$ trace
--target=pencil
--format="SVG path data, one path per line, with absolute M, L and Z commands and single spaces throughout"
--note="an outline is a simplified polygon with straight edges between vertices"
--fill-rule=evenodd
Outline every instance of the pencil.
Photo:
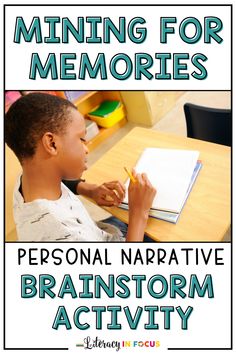
M 130 171 L 125 167 L 124 168 L 130 179 L 134 184 L 136 181 L 136 180 Z

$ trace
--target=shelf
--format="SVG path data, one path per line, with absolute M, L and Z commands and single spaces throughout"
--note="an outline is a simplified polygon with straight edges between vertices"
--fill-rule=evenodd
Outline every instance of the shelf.
M 121 96 L 119 91 L 87 91 L 82 94 L 78 98 L 73 101 L 74 104 L 77 108 L 80 113 L 86 118 L 91 119 L 87 116 L 88 112 L 89 112 L 106 100 L 118 100 L 122 102 Z M 112 127 L 108 128 L 103 128 L 99 127 L 99 132 L 94 138 L 90 140 L 87 144 L 89 151 L 94 150 L 97 146 L 108 138 L 126 124 L 127 120 L 124 118 Z
M 93 150 L 100 144 L 115 133 L 117 131 L 127 123 L 127 121 L 125 117 L 124 119 L 123 119 L 113 126 L 109 128 L 100 128 L 99 131 L 98 135 L 97 135 L 87 143 L 87 146 L 90 152 Z
M 83 103 L 83 102 L 91 97 L 97 93 L 99 91 L 88 91 L 88 92 L 83 94 L 79 97 L 72 103 L 76 104 L 74 105 L 78 107 L 79 104 Z

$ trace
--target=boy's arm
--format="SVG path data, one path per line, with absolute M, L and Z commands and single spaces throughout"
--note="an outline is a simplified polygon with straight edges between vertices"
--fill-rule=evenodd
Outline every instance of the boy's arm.
M 137 242 L 141 241 L 142 242 L 144 237 L 144 233 L 146 226 L 147 222 L 147 218 L 143 215 L 140 215 L 139 217 L 138 213 L 136 216 L 130 216 L 129 219 L 128 230 L 126 238 L 127 243 L 128 242 Z
M 155 187 L 153 187 L 145 174 L 136 174 L 133 169 L 133 175 L 136 181 L 136 183 L 130 182 L 129 189 L 129 223 L 126 241 L 133 242 L 143 241 L 144 233 L 148 218 L 148 214 L 156 193 Z M 103 185 L 99 186 L 95 184 L 91 184 L 77 180 L 78 181 L 68 181 L 64 182 L 68 187 L 70 189 L 76 186 L 76 194 L 80 194 L 93 199 L 100 205 L 110 206 L 119 204 L 119 202 L 123 200 L 125 194 L 124 191 L 124 186 L 120 182 L 116 181 L 105 183 Z M 114 199 L 110 200 L 107 200 L 107 196 Z
M 136 182 L 130 182 L 129 188 L 128 193 L 129 191 L 129 219 L 128 230 L 126 240 L 128 242 L 134 242 L 143 241 L 144 235 L 144 231 L 147 223 L 149 211 L 152 205 L 153 200 L 156 194 L 156 190 L 151 184 L 146 175 L 147 174 L 136 174 L 133 169 L 133 176 Z

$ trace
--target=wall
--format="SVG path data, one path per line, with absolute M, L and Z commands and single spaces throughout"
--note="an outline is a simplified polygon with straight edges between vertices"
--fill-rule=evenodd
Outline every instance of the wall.
M 121 91 L 121 95 L 125 105 L 127 112 L 127 117 L 129 121 L 137 124 L 146 126 L 151 127 L 159 121 L 167 112 L 173 108 L 175 104 L 178 99 L 183 93 L 182 91 Z

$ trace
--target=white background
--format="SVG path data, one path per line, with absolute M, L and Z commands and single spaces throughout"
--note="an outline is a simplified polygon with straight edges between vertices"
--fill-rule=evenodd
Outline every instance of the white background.
M 107 341 L 118 340 L 159 340 L 161 345 L 160 351 L 165 352 L 166 348 L 221 348 L 230 347 L 230 263 L 230 244 L 190 244 L 156 244 L 152 245 L 142 244 L 132 244 L 133 260 L 137 249 L 140 248 L 145 264 L 145 257 L 146 247 L 155 250 L 162 248 L 167 252 L 166 263 L 158 265 L 157 262 L 147 265 L 138 262 L 134 265 L 122 265 L 120 259 L 121 249 L 125 248 L 128 253 L 129 244 L 101 244 L 93 243 L 89 245 L 77 243 L 61 243 L 56 245 L 52 243 L 32 243 L 7 243 L 6 248 L 6 272 L 7 276 L 6 287 L 6 307 L 7 319 L 6 323 L 7 347 L 13 348 L 68 347 L 71 351 L 75 350 L 76 343 L 81 343 L 86 336 L 93 338 L 98 337 Z M 101 299 L 72 299 L 70 295 L 65 295 L 64 299 L 56 298 L 52 299 L 48 296 L 44 299 L 40 299 L 38 295 L 31 299 L 21 299 L 21 278 L 21 274 L 33 274 L 37 279 L 39 274 L 49 274 L 55 277 L 57 283 L 53 291 L 58 294 L 64 274 L 71 274 L 77 294 L 82 290 L 82 283 L 79 279 L 79 274 L 86 274 L 101 275 L 106 282 L 108 274 L 120 275 L 125 274 L 130 277 L 134 274 L 145 274 L 148 281 L 154 274 L 161 274 L 169 281 L 170 274 L 182 274 L 187 280 L 186 288 L 181 289 L 188 295 L 183 299 L 179 296 L 171 300 L 169 290 L 166 296 L 161 299 L 152 298 L 148 293 L 144 282 L 142 299 L 136 299 L 134 281 L 128 283 L 131 293 L 130 298 L 122 299 L 118 297 L 109 298 L 102 292 Z M 181 323 L 179 315 L 175 312 L 171 314 L 171 330 L 164 330 L 164 313 L 158 312 L 155 317 L 156 321 L 159 325 L 159 330 L 144 330 L 144 324 L 148 322 L 148 314 L 144 311 L 137 329 L 131 331 L 123 314 L 118 315 L 123 330 L 107 330 L 106 326 L 111 320 L 108 311 L 104 317 L 102 330 L 96 330 L 94 313 L 84 314 L 80 317 L 82 322 L 87 322 L 91 324 L 91 328 L 81 332 L 73 323 L 73 314 L 77 307 L 82 306 L 92 307 L 97 305 L 102 306 L 114 305 L 129 306 L 134 316 L 137 306 L 155 305 L 160 306 L 181 306 L 184 312 L 189 305 L 194 308 L 188 320 L 188 330 L 181 330 Z M 51 251 L 55 248 L 61 247 L 65 253 L 68 248 L 84 249 L 85 253 L 88 247 L 93 255 L 98 246 L 102 255 L 104 248 L 108 248 L 108 258 L 112 265 L 102 265 L 98 263 L 94 266 L 76 264 L 71 266 L 64 262 L 59 266 L 55 266 L 52 259 L 48 258 L 48 264 L 40 266 L 28 264 L 28 254 L 24 258 L 21 265 L 17 265 L 17 251 L 19 247 L 24 249 L 46 247 Z M 189 298 L 188 294 L 191 274 L 197 274 L 200 284 L 202 284 L 206 274 L 212 274 L 214 294 L 214 299 L 208 298 L 207 294 L 202 298 L 195 295 L 194 299 Z M 67 331 L 62 325 L 57 331 L 51 328 L 59 305 L 65 306 L 73 328 Z M 185 253 L 180 250 L 187 247 L 199 250 L 203 248 L 206 256 L 211 248 L 213 248 L 209 263 L 207 266 L 199 254 L 199 264 L 196 265 L 195 251 L 191 252 L 190 261 L 190 266 L 186 266 Z M 168 265 L 171 247 L 174 247 L 178 256 L 179 266 L 174 262 Z M 214 248 L 224 248 L 218 253 L 223 260 L 224 265 L 215 265 Z M 39 251 L 35 251 L 32 255 L 36 258 L 40 265 Z M 153 289 L 160 291 L 160 282 Z M 144 349 L 151 353 L 155 348 Z M 93 292 L 93 281 L 89 291 Z M 121 290 L 117 285 L 114 290 Z M 130 349 L 132 353 L 134 349 Z
M 78 6 L 74 7 L 66 6 L 53 7 L 49 6 L 15 6 L 6 8 L 6 53 L 7 57 L 6 64 L 6 89 L 45 89 L 45 86 L 55 89 L 65 88 L 73 90 L 82 88 L 86 90 L 110 89 L 124 89 L 128 90 L 137 89 L 162 90 L 169 89 L 173 90 L 178 89 L 210 89 L 230 90 L 230 69 L 231 65 L 230 56 L 231 31 L 230 16 L 230 7 L 194 6 L 120 6 L 114 7 L 110 6 Z M 39 16 L 41 21 L 42 37 L 49 37 L 49 25 L 43 21 L 45 16 L 68 17 L 75 27 L 77 26 L 77 17 L 95 16 L 108 17 L 118 26 L 119 17 L 125 16 L 127 24 L 133 17 L 143 17 L 146 21 L 146 25 L 137 25 L 137 27 L 147 27 L 147 39 L 141 44 L 135 44 L 127 37 L 126 43 L 119 43 L 112 34 L 110 44 L 77 43 L 72 35 L 68 44 L 59 43 L 55 44 L 43 43 L 39 44 L 35 43 L 35 39 L 31 42 L 25 42 L 22 36 L 21 44 L 13 42 L 17 17 L 23 17 L 28 29 L 34 16 Z M 127 53 L 134 63 L 134 54 L 141 52 L 148 53 L 154 58 L 154 66 L 149 69 L 152 74 L 159 73 L 159 60 L 155 59 L 155 53 L 183 53 L 189 53 L 190 58 L 196 53 L 202 53 L 209 57 L 207 61 L 202 63 L 208 71 L 208 77 L 204 80 L 196 80 L 190 74 L 195 70 L 199 72 L 189 60 L 182 60 L 188 64 L 189 80 L 149 80 L 142 75 L 142 80 L 134 80 L 134 70 L 130 78 L 120 81 L 114 78 L 109 71 L 109 64 L 112 57 L 118 53 Z M 41 79 L 38 74 L 36 80 L 29 79 L 31 60 L 31 53 L 38 53 L 44 66 L 49 53 L 56 53 L 58 61 L 58 73 L 60 73 L 60 53 L 76 53 L 78 59 L 68 61 L 76 66 L 70 73 L 75 73 L 78 78 L 81 53 L 87 53 L 92 63 L 94 63 L 98 53 L 105 52 L 108 80 L 101 80 L 99 75 L 96 79 L 92 79 L 87 75 L 85 80 L 78 79 L 74 80 L 52 80 L 50 75 L 47 79 Z M 188 17 L 195 17 L 201 22 L 203 30 L 201 39 L 195 44 L 187 44 L 179 37 L 179 25 L 183 19 Z M 214 40 L 210 43 L 204 43 L 204 19 L 208 16 L 219 17 L 223 24 L 223 28 L 218 34 L 224 39 L 220 45 Z M 173 25 L 175 29 L 175 34 L 167 34 L 167 44 L 160 44 L 160 17 L 177 17 L 177 23 Z M 173 59 L 168 61 L 167 71 L 173 75 Z M 98 36 L 103 37 L 103 24 L 98 24 Z M 90 27 L 87 23 L 85 27 L 85 37 L 90 35 Z M 61 38 L 61 22 L 57 27 L 57 36 Z M 193 26 L 189 25 L 188 30 L 189 35 L 193 35 Z M 125 69 L 121 62 L 118 67 L 122 73 Z
M 218 72 L 215 78 L 215 85 L 209 86 L 206 80 L 200 81 L 199 86 L 194 88 L 201 90 L 216 89 L 224 90 L 222 89 L 229 89 L 230 75 L 229 69 L 229 65 L 223 65 L 223 61 L 217 66 Z M 23 67 L 21 67 L 18 60 L 17 61 L 18 53 L 16 57 L 11 58 L 12 72 L 10 69 L 9 80 L 13 81 L 14 85 L 10 87 L 5 87 L 5 89 L 31 89 L 34 87 L 29 85 L 25 86 L 24 81 L 19 79 L 22 71 L 26 64 L 26 60 L 23 60 Z M 139 89 L 158 89 L 162 90 L 166 88 L 163 81 L 159 81 L 155 80 L 155 87 L 151 86 L 151 82 L 149 81 L 144 84 L 144 80 Z M 85 83 L 80 81 L 73 87 L 70 82 L 69 88 L 65 82 L 59 85 L 59 89 L 77 89 L 81 90 L 86 89 L 87 79 Z M 182 87 L 182 82 L 178 81 L 176 84 L 172 81 L 166 83 L 171 86 L 170 89 L 182 89 L 187 90 L 191 88 L 187 83 L 186 80 Z M 164 345 L 168 346 L 170 342 L 173 343 L 172 339 L 172 335 L 168 335 L 168 339 L 165 343 L 163 335 L 157 339 L 161 339 L 161 343 L 163 344 L 163 347 L 158 349 L 159 353 L 165 352 Z M 217 307 L 214 313 L 215 318 L 215 322 L 225 325 L 225 317 L 218 313 L 218 309 Z M 229 304 L 228 298 L 229 296 L 229 284 L 224 290 L 222 286 L 222 291 L 224 291 L 224 296 L 222 302 L 221 307 L 225 305 Z M 47 84 L 40 85 L 37 79 L 35 90 L 36 89 L 46 89 L 48 90 L 56 88 L 50 84 L 47 80 Z M 178 4 L 185 4 L 187 5 L 193 3 L 203 4 L 206 2 L 201 0 L 197 2 L 190 0 L 186 1 L 178 1 Z M 218 0 L 210 0 L 206 3 L 215 5 L 224 3 L 228 4 L 232 4 L 232 1 L 227 2 L 223 2 Z M 215 333 L 211 325 L 206 329 L 204 337 Z M 226 276 L 228 279 L 228 272 L 226 271 L 223 275 L 217 285 L 221 288 L 222 282 Z M 200 351 L 185 351 L 185 353 L 209 353 L 209 351 L 202 350 Z M 106 89 L 119 89 L 117 80 L 114 85 L 113 82 L 111 86 Z M 144 3 L 144 1 L 136 0 L 131 0 L 128 2 L 136 5 L 138 4 Z M 98 1 L 96 0 L 91 3 L 99 3 L 109 4 L 111 1 L 102 0 Z M 28 4 L 39 3 L 39 1 L 25 0 L 23 4 Z M 225 87 L 225 79 L 219 77 L 219 71 L 223 73 L 226 77 L 227 84 Z M 7 279 L 11 279 L 11 274 L 15 272 L 11 265 L 11 272 L 6 274 Z M 58 4 L 61 3 L 65 3 L 64 1 L 58 0 L 51 0 L 50 3 Z M 1 345 L 0 352 L 3 351 L 3 344 L 2 329 L 0 334 L 1 338 Z M 3 103 L 3 81 L 1 81 L 1 97 Z M 28 332 L 28 339 L 34 331 L 34 327 L 30 326 L 31 331 Z M 121 0 L 112 2 L 113 3 L 119 3 L 117 4 L 127 3 L 127 1 Z M 17 350 L 8 350 L 7 353 L 11 354 L 20 352 Z M 160 2 L 153 0 L 149 0 L 148 4 L 157 4 Z M 5 4 L 16 3 L 14 0 L 3 1 Z M 13 341 L 16 334 L 17 336 L 17 330 L 11 331 L 13 339 Z M 94 80 L 92 86 L 90 84 L 88 89 L 96 89 Z M 11 291 L 16 293 L 15 284 L 12 283 Z M 173 0 L 166 0 L 164 4 L 173 4 Z M 3 6 L 1 9 L 1 23 L 3 23 Z M 37 335 L 44 341 L 44 339 L 41 335 L 42 327 Z M 78 341 L 77 333 L 75 336 L 75 341 L 72 340 L 73 344 Z M 105 89 L 104 82 L 101 87 L 99 84 L 99 89 Z M 78 1 L 71 0 L 70 3 L 78 4 Z M 179 11 L 173 15 L 176 16 L 180 13 L 181 16 L 183 11 L 179 12 Z M 1 55 L 0 59 L 3 68 L 3 57 Z M 225 353 L 225 350 L 220 350 L 216 353 Z M 3 168 L 0 169 L 1 177 L 3 176 Z M 71 352 L 76 353 L 78 349 L 74 348 Z M 226 55 L 228 57 L 226 58 L 229 62 L 229 50 Z M 1 156 L 3 156 L 2 151 L 2 144 L 0 145 L 1 151 Z M 52 353 L 52 351 L 45 351 L 42 353 Z M 84 0 L 83 3 L 90 3 L 88 0 Z M 218 332 L 215 334 L 215 338 L 219 337 Z M 29 353 L 36 353 L 36 351 L 27 351 Z M 127 82 L 125 82 L 126 89 L 130 89 L 127 86 Z M 138 89 L 137 83 L 135 83 L 135 89 Z M 204 321 L 200 322 L 201 326 L 204 325 Z M 135 9 L 133 16 L 137 15 L 136 11 Z M 25 59 L 27 56 L 27 51 L 25 51 Z M 235 247 L 233 243 L 234 255 L 235 253 Z M 60 340 L 64 335 L 59 335 Z M 2 240 L 4 239 L 4 235 L 2 233 Z M 2 249 L 2 260 L 3 258 L 3 247 Z M 2 199 L 2 190 L 0 190 L 1 196 Z M 227 324 L 229 320 L 229 317 L 227 317 Z M 1 293 L 1 301 L 2 299 L 2 291 Z M 234 311 L 234 319 L 235 317 L 235 309 Z M 198 331 L 202 329 L 198 327 Z M 194 80 L 195 85 L 197 80 Z M 220 11 L 222 14 L 222 7 Z M 222 45 L 217 47 L 221 48 Z M 233 19 L 235 16 L 233 13 Z M 12 23 L 12 27 L 15 25 Z M 13 70 L 15 74 L 13 76 Z M 11 327 L 9 323 L 7 325 Z M 182 352 L 181 350 L 176 352 Z M 201 273 L 204 269 L 200 271 Z M 42 351 L 37 351 L 39 353 Z M 230 262 L 230 255 L 229 260 Z M 3 36 L 2 39 L 3 42 Z

